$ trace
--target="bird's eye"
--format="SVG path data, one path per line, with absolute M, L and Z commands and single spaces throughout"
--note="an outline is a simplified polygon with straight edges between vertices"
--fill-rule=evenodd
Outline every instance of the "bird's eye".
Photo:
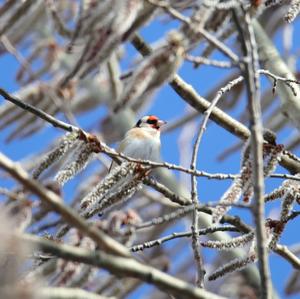
M 155 119 L 148 119 L 147 122 L 149 124 L 157 124 L 157 120 Z

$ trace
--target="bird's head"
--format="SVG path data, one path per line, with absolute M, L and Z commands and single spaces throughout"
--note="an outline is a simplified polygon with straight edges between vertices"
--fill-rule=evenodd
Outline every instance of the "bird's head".
M 137 122 L 135 127 L 142 128 L 153 128 L 157 130 L 159 130 L 162 125 L 166 124 L 166 122 L 162 120 L 161 120 L 156 116 L 152 115 L 148 115 L 143 117 Z

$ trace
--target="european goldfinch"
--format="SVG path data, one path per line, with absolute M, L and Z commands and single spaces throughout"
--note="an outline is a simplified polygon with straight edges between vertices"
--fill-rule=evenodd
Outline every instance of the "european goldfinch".
M 124 138 L 121 142 L 118 151 L 129 157 L 137 159 L 148 160 L 156 162 L 160 160 L 160 127 L 166 123 L 166 122 L 153 115 L 148 115 L 143 117 L 138 121 L 134 127 L 127 132 Z M 114 165 L 111 166 L 111 168 L 115 166 L 115 162 Z
M 116 162 L 113 162 L 110 168 L 111 172 L 81 201 L 81 208 L 85 210 L 84 217 L 88 218 L 92 217 L 95 213 L 102 213 L 103 210 L 129 198 L 141 187 L 141 180 L 149 170 L 141 169 L 140 173 L 137 166 L 133 172 L 132 165 L 136 166 L 135 164 L 124 162 L 117 168 Z M 133 128 L 128 131 L 120 144 L 118 151 L 129 157 L 136 159 L 155 161 L 160 161 L 160 127 L 166 123 L 155 116 L 151 115 L 142 117 Z

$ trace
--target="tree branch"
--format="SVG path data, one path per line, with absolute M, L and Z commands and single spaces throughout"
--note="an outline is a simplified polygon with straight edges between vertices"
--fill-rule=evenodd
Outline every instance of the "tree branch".
M 71 132 L 78 132 L 79 129 L 73 126 L 62 121 L 58 120 L 47 113 L 31 105 L 24 102 L 17 98 L 12 96 L 4 90 L 5 89 L 0 88 L 0 95 L 6 100 L 25 110 L 30 112 L 42 119 L 51 124 L 55 127 L 58 127 L 66 131 Z
M 296 270 L 300 270 L 300 260 L 293 252 L 288 249 L 288 247 L 283 245 L 277 244 L 273 251 L 282 257 L 290 263 Z
M 130 255 L 127 249 L 122 245 L 99 230 L 94 226 L 87 223 L 72 209 L 68 207 L 63 204 L 63 200 L 53 192 L 47 189 L 35 180 L 31 179 L 27 173 L 21 168 L 21 166 L 15 163 L 0 152 L 0 168 L 2 168 L 10 174 L 14 178 L 21 183 L 29 190 L 40 197 L 40 199 L 48 204 L 58 213 L 64 218 L 64 220 L 75 227 L 95 241 L 100 248 L 114 254 L 128 257 Z
M 259 270 L 261 278 L 261 297 L 264 299 L 271 299 L 271 291 L 270 272 L 268 264 L 268 258 L 266 234 L 264 215 L 264 192 L 263 147 L 263 138 L 260 101 L 260 89 L 258 73 L 258 57 L 256 43 L 250 17 L 248 12 L 245 12 L 243 8 L 242 9 L 245 22 L 244 28 L 242 28 L 239 22 L 237 10 L 234 11 L 234 18 L 239 34 L 242 45 L 242 49 L 246 58 L 247 58 L 244 64 L 245 68 L 243 71 L 246 82 L 246 86 L 248 97 L 248 107 L 250 114 L 251 148 L 253 159 L 252 163 L 253 167 L 253 172 L 252 176 L 254 192 L 253 212 L 254 212 L 256 232 L 256 244 L 258 255 Z
M 147 283 L 152 284 L 164 291 L 166 291 L 178 298 L 195 299 L 220 299 L 225 297 L 218 296 L 211 293 L 195 287 L 183 281 L 156 269 L 150 266 L 144 265 L 133 259 L 129 258 L 119 257 L 100 251 L 90 251 L 80 248 L 67 245 L 58 244 L 54 242 L 30 235 L 16 235 L 23 242 L 28 243 L 32 246 L 36 247 L 45 252 L 50 253 L 58 257 L 75 262 L 79 262 L 106 269 L 113 274 L 119 276 L 128 277 L 128 276 L 137 278 Z
M 155 246 L 159 246 L 164 243 L 175 239 L 187 237 L 191 237 L 194 233 L 193 231 L 189 232 L 181 232 L 177 233 L 175 232 L 170 235 L 154 240 L 150 241 L 147 241 L 142 244 L 135 245 L 130 248 L 134 252 L 143 250 L 147 248 L 151 248 Z M 220 231 L 225 232 L 237 232 L 239 231 L 236 227 L 232 226 L 221 226 L 217 227 L 210 227 L 203 229 L 202 229 L 195 231 L 196 235 L 198 236 L 210 234 Z
M 28 298 L 51 299 L 117 299 L 114 297 L 109 297 L 103 296 L 78 288 L 54 287 L 44 287 L 33 289 L 29 288 L 24 290 L 24 287 L 20 287 L 1 287 L 0 289 L 2 297 L 9 298 Z

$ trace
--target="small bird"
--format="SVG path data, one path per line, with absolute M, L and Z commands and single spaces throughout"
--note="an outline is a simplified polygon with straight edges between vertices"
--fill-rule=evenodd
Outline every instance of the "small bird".
M 160 161 L 160 127 L 166 123 L 165 121 L 161 120 L 156 116 L 152 115 L 148 115 L 143 117 L 138 121 L 134 127 L 127 132 L 124 138 L 121 142 L 118 151 L 129 157 L 137 159 L 148 160 L 156 162 Z M 116 165 L 113 163 L 110 169 Z
M 85 196 L 81 202 L 81 207 L 84 211 L 83 217 L 89 218 L 97 213 L 101 216 L 104 210 L 115 205 L 121 201 L 123 202 L 134 195 L 134 193 L 142 187 L 142 179 L 149 173 L 149 169 L 144 169 L 133 163 L 122 163 L 118 168 L 116 162 L 112 162 L 109 171 L 110 173 Z M 118 151 L 131 158 L 144 160 L 148 160 L 156 162 L 160 160 L 160 127 L 166 123 L 166 122 L 153 115 L 148 115 L 141 118 L 132 129 L 129 130 L 120 144 Z

